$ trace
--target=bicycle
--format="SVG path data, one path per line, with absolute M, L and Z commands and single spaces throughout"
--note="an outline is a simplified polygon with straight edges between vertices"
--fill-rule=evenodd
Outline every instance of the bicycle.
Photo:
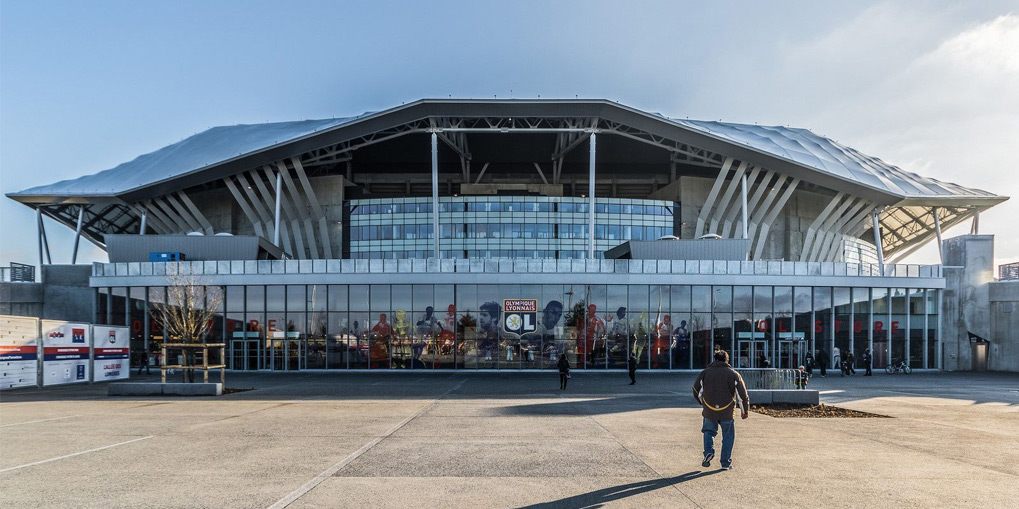
M 886 366 L 886 372 L 889 374 L 898 374 L 896 373 L 910 374 L 912 370 L 904 360 L 899 361 Z

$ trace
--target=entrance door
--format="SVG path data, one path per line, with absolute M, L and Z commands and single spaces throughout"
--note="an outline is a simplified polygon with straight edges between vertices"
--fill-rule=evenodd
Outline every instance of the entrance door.
M 259 355 L 260 351 L 258 341 L 256 340 L 231 340 L 231 369 L 238 370 L 255 370 L 259 369 Z
M 778 342 L 779 355 L 777 368 L 795 369 L 804 362 L 806 342 L 802 340 L 802 333 L 796 333 L 796 336 L 790 336 L 794 333 L 779 333 L 793 338 L 780 339 Z
M 737 333 L 737 344 L 736 359 L 731 363 L 738 368 L 764 368 L 768 367 L 764 361 L 770 359 L 770 352 L 768 341 L 763 339 L 758 339 L 764 337 L 764 332 L 754 332 L 742 331 Z
M 298 338 L 285 337 L 281 338 L 270 339 L 270 358 L 271 360 L 269 368 L 276 371 L 294 371 L 304 369 L 304 343 Z M 286 333 L 289 336 L 297 333 Z M 282 336 L 282 332 L 276 334 Z

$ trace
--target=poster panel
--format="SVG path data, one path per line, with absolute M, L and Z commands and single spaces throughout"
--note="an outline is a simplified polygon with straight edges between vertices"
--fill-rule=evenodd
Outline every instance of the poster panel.
M 110 381 L 130 378 L 130 369 L 129 328 L 113 326 L 96 325 L 92 326 L 93 348 L 92 373 L 94 382 Z
M 43 386 L 63 384 L 90 382 L 90 359 L 91 329 L 89 324 L 46 320 L 42 320 L 43 358 Z
M 22 387 L 36 386 L 38 374 L 38 320 L 34 318 L 14 316 L 0 316 L 0 390 Z

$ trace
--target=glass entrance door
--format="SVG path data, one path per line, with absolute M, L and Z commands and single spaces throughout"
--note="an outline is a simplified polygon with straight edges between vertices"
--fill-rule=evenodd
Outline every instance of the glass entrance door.
M 738 368 L 766 368 L 770 358 L 770 352 L 768 346 L 768 341 L 761 339 L 748 339 L 751 338 L 763 337 L 764 334 L 760 332 L 738 332 L 739 339 L 737 343 L 737 352 L 736 359 L 731 364 Z
M 276 371 L 294 371 L 304 369 L 304 343 L 297 333 L 287 333 L 285 337 L 281 338 L 275 338 L 270 340 L 270 369 Z M 276 333 L 281 336 L 284 334 Z M 292 335 L 296 337 L 289 337 Z
M 257 370 L 260 366 L 260 357 L 259 359 L 260 349 L 257 340 L 231 340 L 231 369 L 238 370 Z
M 778 341 L 779 356 L 778 361 L 778 368 L 795 369 L 804 362 L 806 347 L 806 343 L 803 339 L 803 333 L 780 333 L 780 338 L 783 334 L 786 337 Z

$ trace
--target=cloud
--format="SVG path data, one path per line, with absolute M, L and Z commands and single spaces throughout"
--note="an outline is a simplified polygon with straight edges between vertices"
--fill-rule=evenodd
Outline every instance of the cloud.
M 981 233 L 996 233 L 997 262 L 1019 260 L 1019 237 L 1010 218 L 1019 217 L 1019 186 L 1012 169 L 1019 132 L 1019 14 L 1006 14 L 960 25 L 959 12 L 930 12 L 910 10 L 910 5 L 880 4 L 815 39 L 790 46 L 775 68 L 780 69 L 766 90 L 785 87 L 786 113 L 795 117 L 784 122 L 797 123 L 865 152 L 922 175 L 1015 197 L 985 213 L 980 220 Z M 906 261 L 937 262 L 937 248 L 931 244 Z M 804 79 L 793 83 L 789 78 L 797 68 Z M 957 228 L 946 235 L 965 233 L 965 229 Z M 779 114 L 765 109 L 764 115 Z

